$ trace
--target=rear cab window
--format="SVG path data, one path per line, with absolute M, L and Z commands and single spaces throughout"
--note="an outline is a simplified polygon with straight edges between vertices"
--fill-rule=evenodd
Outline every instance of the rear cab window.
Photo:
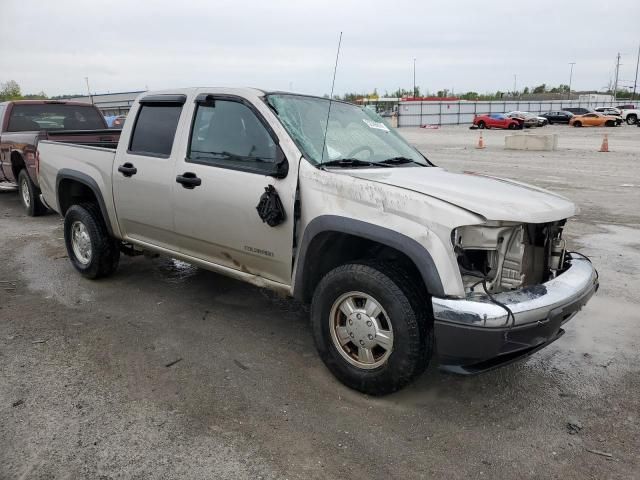
M 106 128 L 106 122 L 96 108 L 90 105 L 79 105 L 56 103 L 48 103 L 46 104 L 14 104 L 10 114 L 7 131 L 12 132 L 66 130 L 97 130 Z
M 171 154 L 177 128 L 180 117 L 186 97 L 182 95 L 158 95 L 140 100 L 140 106 L 131 137 L 128 153 L 147 156 L 155 156 L 167 159 Z

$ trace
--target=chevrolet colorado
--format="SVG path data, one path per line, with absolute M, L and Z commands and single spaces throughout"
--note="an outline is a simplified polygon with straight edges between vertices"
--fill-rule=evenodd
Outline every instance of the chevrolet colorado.
M 0 182 L 13 187 L 17 186 L 22 204 L 30 216 L 37 216 L 45 211 L 40 199 L 40 193 L 35 169 L 37 150 L 39 142 L 46 139 L 86 145 L 116 146 L 120 131 L 107 129 L 107 125 L 101 113 L 95 106 L 76 102 L 45 100 L 23 100 L 0 103 Z
M 442 368 L 464 374 L 477 373 L 531 354 L 562 336 L 564 325 L 598 289 L 597 272 L 585 256 L 567 251 L 562 235 L 566 220 L 577 212 L 573 203 L 561 196 L 513 181 L 476 174 L 458 174 L 436 167 L 370 110 L 347 103 L 303 95 L 243 88 L 200 88 L 144 93 L 134 103 L 117 149 L 40 142 L 39 181 L 45 202 L 64 217 L 64 237 L 70 261 L 81 274 L 93 279 L 111 274 L 117 267 L 121 252 L 133 255 L 148 251 L 166 255 L 263 287 L 274 289 L 310 303 L 312 331 L 319 356 L 341 382 L 364 393 L 381 395 L 400 389 L 423 371 L 433 356 Z

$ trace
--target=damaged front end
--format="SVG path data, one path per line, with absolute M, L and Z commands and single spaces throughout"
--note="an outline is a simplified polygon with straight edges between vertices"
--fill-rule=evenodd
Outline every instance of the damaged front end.
M 478 226 L 467 226 L 454 229 L 451 238 L 465 290 L 464 298 L 432 298 L 436 338 L 440 367 L 449 371 L 465 374 L 476 373 L 497 367 L 528 355 L 557 340 L 564 332 L 562 325 L 572 318 L 589 300 L 599 287 L 597 272 L 588 257 L 566 250 L 562 234 L 565 220 L 540 224 L 490 223 Z
M 484 293 L 499 293 L 541 283 L 557 276 L 564 269 L 565 245 L 562 235 L 565 220 L 541 224 L 512 224 L 499 223 L 460 227 L 453 231 L 451 239 L 460 270 L 466 295 L 478 292 L 478 285 Z

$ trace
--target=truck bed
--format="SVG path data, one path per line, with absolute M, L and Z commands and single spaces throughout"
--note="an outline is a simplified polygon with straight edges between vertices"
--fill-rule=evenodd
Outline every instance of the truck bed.
M 45 201 L 50 207 L 59 212 L 59 207 L 55 192 L 58 179 L 64 176 L 65 171 L 73 171 L 75 175 L 84 175 L 96 184 L 101 192 L 111 192 L 111 176 L 116 153 L 115 147 L 75 144 L 49 140 L 45 140 L 39 143 L 40 168 L 39 175 L 40 188 Z M 105 202 L 113 202 L 112 196 L 106 196 Z

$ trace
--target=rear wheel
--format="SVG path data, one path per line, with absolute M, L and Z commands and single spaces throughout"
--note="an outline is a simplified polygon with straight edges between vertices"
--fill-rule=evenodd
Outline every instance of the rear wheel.
M 632 125 L 637 123 L 638 121 L 637 115 L 633 114 L 631 114 L 627 116 L 626 121 L 628 125 Z
M 478 128 L 481 129 L 485 129 L 486 125 L 484 121 L 480 121 L 479 123 L 478 121 Z
M 427 309 L 427 299 L 418 292 L 406 274 L 391 265 L 380 263 L 345 264 L 329 272 L 320 282 L 314 293 L 312 305 L 311 316 L 315 344 L 321 358 L 330 371 L 344 384 L 361 392 L 373 395 L 383 395 L 399 390 L 421 374 L 427 366 L 433 350 L 433 323 Z
M 18 188 L 21 202 L 26 211 L 29 216 L 37 216 L 46 212 L 46 208 L 40 200 L 40 191 L 30 178 L 26 170 L 27 169 L 22 169 L 18 176 Z
M 64 236 L 67 252 L 73 266 L 84 276 L 91 279 L 95 279 L 111 275 L 118 267 L 120 252 L 118 242 L 109 236 L 107 229 L 99 209 L 94 204 L 72 205 L 66 212 L 64 222 Z

